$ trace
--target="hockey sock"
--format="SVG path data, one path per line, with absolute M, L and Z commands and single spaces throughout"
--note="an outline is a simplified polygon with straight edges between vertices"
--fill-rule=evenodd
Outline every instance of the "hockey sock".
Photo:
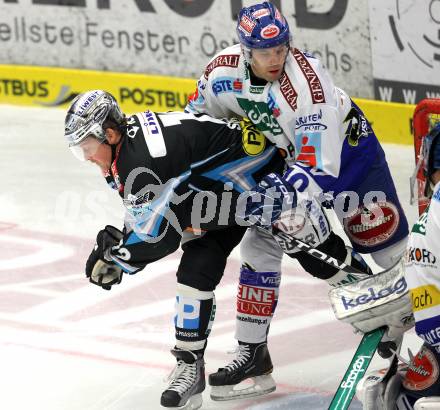
M 277 304 L 281 274 L 280 272 L 256 272 L 246 267 L 242 267 L 240 273 L 240 278 L 237 301 L 236 339 L 242 342 L 249 343 L 260 343 L 265 341 L 270 323 Z

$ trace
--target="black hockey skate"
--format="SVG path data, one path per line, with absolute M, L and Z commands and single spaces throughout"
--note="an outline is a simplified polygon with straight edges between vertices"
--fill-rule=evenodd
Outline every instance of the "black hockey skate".
M 168 408 L 175 408 L 189 410 L 194 410 L 200 408 L 202 404 L 202 393 L 205 388 L 205 373 L 203 355 L 194 353 L 188 350 L 174 349 L 170 351 L 177 359 L 177 364 L 169 378 L 169 387 L 162 393 L 161 400 L 161 406 Z
M 257 396 L 269 393 L 276 389 L 276 384 L 270 373 L 274 370 L 266 342 L 258 344 L 247 344 L 240 342 L 237 351 L 237 357 L 228 365 L 209 376 L 209 384 L 212 386 L 210 395 L 213 400 L 220 401 Z M 250 377 L 254 383 L 252 386 L 241 388 L 234 388 L 240 383 Z

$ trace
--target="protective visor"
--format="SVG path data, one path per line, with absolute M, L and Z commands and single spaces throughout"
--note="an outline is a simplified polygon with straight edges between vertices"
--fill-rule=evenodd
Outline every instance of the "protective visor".
M 100 145 L 104 142 L 99 140 L 93 136 L 88 136 L 79 143 L 79 144 L 69 147 L 74 156 L 78 159 L 83 162 L 88 160 L 96 154 L 98 150 Z

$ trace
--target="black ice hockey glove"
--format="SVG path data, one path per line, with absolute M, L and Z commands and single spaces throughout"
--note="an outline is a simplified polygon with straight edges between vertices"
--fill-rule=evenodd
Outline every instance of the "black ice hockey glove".
M 123 232 L 112 226 L 108 225 L 102 230 L 98 232 L 95 245 L 86 263 L 86 276 L 89 278 L 90 282 L 101 287 L 106 290 L 110 290 L 113 285 L 121 283 L 123 272 L 121 268 L 112 261 L 108 254 L 111 248 L 119 243 L 123 236 Z

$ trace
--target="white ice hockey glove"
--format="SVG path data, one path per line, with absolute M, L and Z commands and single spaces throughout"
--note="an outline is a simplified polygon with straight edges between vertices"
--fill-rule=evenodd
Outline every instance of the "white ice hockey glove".
M 91 283 L 101 287 L 106 290 L 110 290 L 113 285 L 121 283 L 123 272 L 121 268 L 112 261 L 109 254 L 112 247 L 119 244 L 120 241 L 123 237 L 123 233 L 113 226 L 107 225 L 103 230 L 99 231 L 94 248 L 91 253 L 86 263 L 86 275 L 89 279 Z
M 405 368 L 392 371 L 389 375 L 390 369 L 382 369 L 369 372 L 358 384 L 356 388 L 356 395 L 360 402 L 361 401 L 363 410 L 383 410 L 396 409 L 396 401 L 401 389 L 401 382 L 404 377 L 406 370 L 406 366 Z
M 407 284 L 404 275 L 404 262 L 402 258 L 394 267 L 360 281 L 334 288 L 329 293 L 331 304 L 337 319 L 349 323 L 361 332 L 365 333 L 384 326 L 388 326 L 388 332 L 384 340 L 392 340 L 397 339 L 407 330 L 414 326 L 414 318 Z

